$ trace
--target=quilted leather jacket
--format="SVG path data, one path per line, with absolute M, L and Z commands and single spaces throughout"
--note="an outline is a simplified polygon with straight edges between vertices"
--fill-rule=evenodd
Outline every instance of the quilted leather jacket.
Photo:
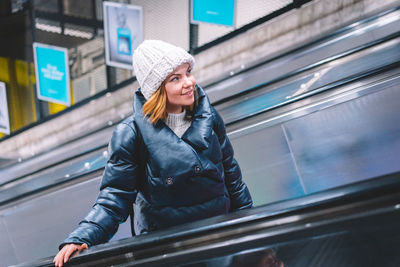
M 252 206 L 252 200 L 247 187 L 242 180 L 240 168 L 233 156 L 233 150 L 230 142 L 226 135 L 224 123 L 215 109 L 211 106 L 207 96 L 200 87 L 196 86 L 198 97 L 198 104 L 194 112 L 192 124 L 180 139 L 162 120 L 153 126 L 143 115 L 141 110 L 145 100 L 139 89 L 134 96 L 134 114 L 115 128 L 109 146 L 110 157 L 105 167 L 99 195 L 93 208 L 80 224 L 59 247 L 69 243 L 85 243 L 91 246 L 108 241 L 118 229 L 118 225 L 126 220 L 133 206 L 135 234 L 139 234 L 222 214 Z

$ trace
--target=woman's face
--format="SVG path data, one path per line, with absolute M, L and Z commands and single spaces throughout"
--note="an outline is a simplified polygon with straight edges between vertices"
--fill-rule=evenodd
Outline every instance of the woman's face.
M 184 63 L 178 67 L 166 78 L 164 83 L 167 96 L 167 104 L 166 109 L 167 113 L 181 113 L 183 110 L 183 106 L 189 106 L 194 103 L 194 98 L 195 78 L 191 74 L 191 68 L 189 63 Z

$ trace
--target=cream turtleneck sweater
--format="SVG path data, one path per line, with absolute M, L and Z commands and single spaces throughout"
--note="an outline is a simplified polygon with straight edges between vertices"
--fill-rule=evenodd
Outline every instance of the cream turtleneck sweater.
M 185 109 L 182 113 L 176 114 L 169 113 L 167 118 L 165 122 L 168 127 L 180 138 L 190 126 L 192 121 L 188 119 L 185 118 L 186 113 Z

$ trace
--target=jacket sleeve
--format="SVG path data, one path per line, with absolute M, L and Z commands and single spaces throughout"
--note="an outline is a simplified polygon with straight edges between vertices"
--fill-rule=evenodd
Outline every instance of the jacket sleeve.
M 212 109 L 214 116 L 214 129 L 218 137 L 222 153 L 223 159 L 223 164 L 225 176 L 225 183 L 227 188 L 230 195 L 231 205 L 231 211 L 233 211 L 247 208 L 251 208 L 253 203 L 251 196 L 247 187 L 244 181 L 243 183 L 241 170 L 237 162 L 234 157 L 234 153 L 233 148 L 226 134 L 226 131 L 224 123 L 221 117 L 213 107 Z
M 118 225 L 126 220 L 129 215 L 132 205 L 135 200 L 137 192 L 136 190 L 137 178 L 139 170 L 138 157 L 134 152 L 137 145 L 135 129 L 126 123 L 121 123 L 115 129 L 109 145 L 109 156 L 102 179 L 100 190 L 99 194 L 95 203 L 88 215 L 80 222 L 79 227 L 70 234 L 63 242 L 60 246 L 60 250 L 65 244 L 74 243 L 78 244 L 85 243 L 90 246 L 106 242 L 114 235 L 118 228 Z

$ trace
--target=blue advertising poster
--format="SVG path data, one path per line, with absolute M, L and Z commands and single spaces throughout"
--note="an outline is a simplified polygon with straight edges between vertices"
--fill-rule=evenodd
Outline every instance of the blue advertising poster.
M 8 109 L 7 100 L 5 83 L 1 82 L 0 83 L 0 132 L 7 134 L 10 134 L 10 127 Z
M 69 81 L 68 49 L 37 43 L 33 43 L 35 66 L 37 94 L 39 99 L 69 106 L 71 105 L 71 101 Z
M 192 13 L 191 23 L 197 24 L 202 22 L 222 25 L 231 27 L 235 27 L 235 0 L 217 0 L 219 1 L 211 0 L 192 0 L 192 10 L 191 15 Z
M 129 5 L 121 3 L 103 1 L 104 27 L 106 60 L 106 65 L 128 69 L 132 69 L 132 54 L 134 50 L 143 40 L 143 36 L 142 7 L 138 6 Z

